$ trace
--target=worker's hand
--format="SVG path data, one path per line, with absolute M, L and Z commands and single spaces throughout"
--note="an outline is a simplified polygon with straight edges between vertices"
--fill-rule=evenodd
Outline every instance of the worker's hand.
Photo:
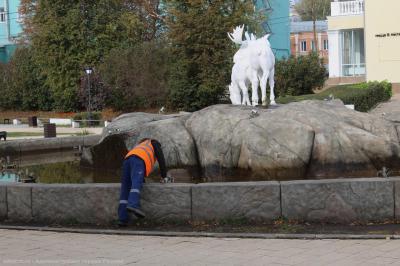
M 161 183 L 174 183 L 174 178 L 168 173 L 166 177 L 161 179 Z

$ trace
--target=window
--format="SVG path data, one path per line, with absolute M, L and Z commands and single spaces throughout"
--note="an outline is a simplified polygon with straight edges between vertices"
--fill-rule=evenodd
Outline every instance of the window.
M 316 50 L 315 43 L 312 39 L 311 44 L 311 50 L 314 51 Z
M 361 28 L 360 30 L 347 30 L 341 32 L 341 50 L 342 76 L 359 76 L 365 74 L 365 67 L 364 44 L 364 32 Z
M 303 52 L 307 51 L 307 42 L 305 41 L 301 41 L 300 46 L 301 44 L 301 51 Z
M 329 46 L 328 44 L 328 40 L 326 38 L 323 43 L 324 50 L 328 50 Z
M 0 23 L 4 23 L 6 20 L 6 13 L 4 7 L 0 7 Z

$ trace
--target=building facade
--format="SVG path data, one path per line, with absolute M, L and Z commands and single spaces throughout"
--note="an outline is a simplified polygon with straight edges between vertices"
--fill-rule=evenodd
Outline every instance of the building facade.
M 400 17 L 399 13 L 400 7 L 400 0 L 383 0 L 379 1 L 373 0 L 365 0 L 365 7 L 364 31 L 365 47 L 366 75 L 367 81 L 374 80 L 387 80 L 393 83 L 400 83 Z
M 262 25 L 265 32 L 271 34 L 269 38 L 270 44 L 271 42 L 271 47 L 277 59 L 288 58 L 290 55 L 290 28 L 289 1 L 275 0 L 257 0 L 255 1 L 257 9 L 265 13 L 267 19 Z
M 21 18 L 19 14 L 19 8 L 20 0 L 0 0 L 0 62 L 8 62 L 10 59 L 17 46 L 16 41 L 22 31 L 21 22 Z
M 329 46 L 327 30 L 328 29 L 328 25 L 326 21 L 316 21 L 317 41 L 317 47 L 314 42 L 313 21 L 302 21 L 300 22 L 291 22 L 291 33 L 290 37 L 291 49 L 291 54 L 295 56 L 306 55 L 318 48 L 318 53 L 320 57 L 324 59 L 324 63 L 328 68 L 329 60 L 329 55 L 328 50 Z
M 329 68 L 330 78 L 343 81 L 350 80 L 358 81 L 387 80 L 393 83 L 400 83 L 400 76 L 398 72 L 400 68 L 400 52 L 398 48 L 400 45 L 400 16 L 397 14 L 400 7 L 400 1 L 396 0 L 385 0 L 379 1 L 373 0 L 337 1 L 331 2 L 331 15 L 328 19 L 329 57 Z

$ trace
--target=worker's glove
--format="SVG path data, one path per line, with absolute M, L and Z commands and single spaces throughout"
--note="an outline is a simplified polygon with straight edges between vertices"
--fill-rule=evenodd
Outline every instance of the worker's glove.
M 168 173 L 166 177 L 161 179 L 161 183 L 174 183 L 174 178 L 169 174 Z

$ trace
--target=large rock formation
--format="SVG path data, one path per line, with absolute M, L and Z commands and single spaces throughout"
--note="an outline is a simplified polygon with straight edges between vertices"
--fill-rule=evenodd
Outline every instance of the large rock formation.
M 160 141 L 165 152 L 168 168 L 189 168 L 198 167 L 206 177 L 230 176 L 267 179 L 320 178 L 348 176 L 372 176 L 384 166 L 393 169 L 400 168 L 400 145 L 395 125 L 381 116 L 358 112 L 346 108 L 341 101 L 334 101 L 307 101 L 289 104 L 270 109 L 258 109 L 258 116 L 251 116 L 251 108 L 231 105 L 215 105 L 191 114 L 167 115 L 160 115 L 137 113 L 123 115 L 113 121 L 104 131 L 101 142 L 84 153 L 82 163 L 97 167 L 113 168 L 120 167 L 124 155 L 136 142 L 145 137 L 155 138 Z

